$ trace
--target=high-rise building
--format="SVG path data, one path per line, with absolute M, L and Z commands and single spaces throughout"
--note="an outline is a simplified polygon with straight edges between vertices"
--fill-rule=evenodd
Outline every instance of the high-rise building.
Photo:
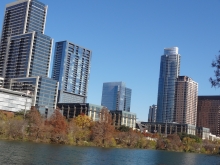
M 199 127 L 203 127 L 210 128 L 210 132 L 215 135 L 218 136 L 220 136 L 220 96 L 198 96 L 197 116 L 197 126 Z
M 10 43 L 10 37 L 14 36 L 21 37 L 18 35 L 26 34 L 24 33 L 34 32 L 34 31 L 38 33 L 44 34 L 47 10 L 47 6 L 37 0 L 18 0 L 16 1 L 6 5 L 5 13 L 4 18 L 2 30 L 0 49 L 0 76 L 3 76 L 3 71 L 5 68 L 6 52 L 8 47 L 9 49 L 8 43 Z M 20 51 L 20 49 L 23 49 L 22 45 L 19 47 L 17 47 L 17 51 Z M 22 54 L 25 55 L 30 55 L 28 54 Z M 19 42 L 23 42 L 25 41 L 21 41 Z M 40 51 L 42 50 L 37 50 Z
M 125 94 L 124 107 L 124 111 L 130 112 L 130 111 L 131 107 L 130 109 L 131 100 L 131 96 L 132 90 L 129 88 L 125 88 Z
M 153 103 L 153 105 L 149 107 L 148 120 L 148 122 L 156 122 L 156 117 L 157 109 L 157 105 L 154 105 Z
M 126 87 L 124 82 L 105 82 L 107 83 L 103 83 L 102 98 L 101 105 L 106 107 L 110 110 L 117 110 L 126 111 L 130 112 L 131 96 L 132 89 L 126 88 Z
M 47 10 L 47 6 L 37 0 L 18 0 L 6 5 L 5 13 L 4 17 L 0 47 L 0 76 L 4 78 L 4 88 L 8 88 L 15 91 L 20 91 L 33 95 L 32 106 L 36 106 L 42 114 L 50 115 L 56 107 L 58 81 L 48 78 L 50 66 L 51 58 L 52 46 L 53 40 L 49 37 L 44 34 L 46 20 Z
M 165 48 L 164 51 L 164 55 L 161 56 L 160 70 L 159 83 L 158 91 L 157 110 L 157 122 L 173 122 L 174 109 L 175 99 L 175 83 L 177 78 L 178 78 L 180 71 L 180 54 L 178 54 L 178 47 L 174 47 L 170 48 Z
M 176 122 L 182 124 L 187 124 L 196 125 L 197 115 L 197 109 L 198 91 L 198 83 L 197 83 L 190 78 L 186 76 L 180 76 L 177 78 L 176 85 L 175 99 L 174 118 L 174 122 Z
M 17 78 L 26 77 L 41 76 L 48 77 L 49 75 L 50 60 L 51 56 L 52 46 L 52 42 L 53 40 L 49 37 L 40 33 L 34 32 L 30 32 L 24 34 L 8 37 L 8 41 L 6 54 L 5 59 L 5 65 L 3 75 L 6 78 Z
M 84 103 L 86 102 L 88 86 L 90 71 L 90 67 L 92 52 L 91 50 L 87 49 L 70 42 L 66 41 L 56 42 L 55 49 L 54 62 L 52 74 L 53 79 L 59 81 L 59 88 L 58 103 Z

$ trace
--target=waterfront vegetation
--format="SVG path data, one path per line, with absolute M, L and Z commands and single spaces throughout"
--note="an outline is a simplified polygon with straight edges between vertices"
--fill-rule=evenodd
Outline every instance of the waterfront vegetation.
M 91 146 L 106 147 L 129 148 L 154 149 L 171 151 L 204 153 L 209 154 L 219 154 L 220 141 L 213 141 L 205 140 L 193 135 L 188 135 L 184 133 L 180 134 L 173 134 L 165 136 L 161 134 L 141 133 L 140 131 L 131 129 L 125 126 L 116 127 L 112 124 L 112 120 L 111 116 L 106 109 L 101 110 L 100 120 L 96 122 L 92 121 L 88 116 L 82 114 L 73 119 L 65 119 L 62 115 L 59 110 L 55 110 L 54 114 L 50 118 L 46 119 L 40 115 L 39 111 L 32 107 L 32 109 L 24 114 L 24 112 L 19 112 L 14 114 L 2 111 L 0 113 L 0 139 L 17 140 L 38 142 L 49 143 L 66 144 L 80 146 Z

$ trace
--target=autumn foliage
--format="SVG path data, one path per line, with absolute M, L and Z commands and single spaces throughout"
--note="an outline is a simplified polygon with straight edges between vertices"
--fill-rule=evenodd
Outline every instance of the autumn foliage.
M 27 140 L 37 142 L 41 142 L 87 146 L 112 147 L 123 147 L 134 148 L 153 149 L 173 151 L 193 152 L 204 153 L 219 153 L 220 141 L 214 142 L 207 140 L 202 141 L 199 137 L 193 135 L 189 135 L 185 133 L 179 134 L 172 134 L 164 135 L 156 133 L 141 132 L 125 126 L 123 125 L 115 127 L 113 124 L 112 117 L 108 110 L 104 108 L 99 112 L 99 121 L 92 121 L 90 117 L 82 113 L 76 117 L 71 119 L 67 119 L 61 114 L 59 109 L 56 109 L 51 117 L 47 119 L 44 118 L 35 107 L 32 107 L 30 111 L 26 112 L 22 111 L 15 114 L 0 111 L 0 139 Z

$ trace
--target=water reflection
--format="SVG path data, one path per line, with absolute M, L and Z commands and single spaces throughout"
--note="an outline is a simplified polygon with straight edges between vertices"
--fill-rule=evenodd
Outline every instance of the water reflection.
M 90 147 L 78 147 L 63 145 L 37 144 L 35 143 L 0 141 L 0 165 L 16 164 L 33 165 L 43 164 L 64 165 L 68 164 L 79 165 L 136 165 L 136 164 L 140 165 L 144 164 L 149 165 L 205 165 L 209 164 L 216 165 L 220 165 L 220 156 L 215 156 L 200 154 L 171 152 L 152 150 L 123 149 L 110 149 Z

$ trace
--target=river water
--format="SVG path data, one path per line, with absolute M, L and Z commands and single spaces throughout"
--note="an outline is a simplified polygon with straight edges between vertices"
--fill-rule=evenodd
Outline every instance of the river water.
M 79 147 L 64 145 L 42 144 L 25 142 L 5 141 L 0 141 L 0 165 L 9 165 L 13 164 L 24 165 L 73 165 L 143 165 L 206 165 L 220 165 L 220 156 L 214 155 L 216 156 L 211 155 L 188 153 L 184 153 L 172 152 L 153 150 L 131 149 L 110 149 L 91 147 Z

